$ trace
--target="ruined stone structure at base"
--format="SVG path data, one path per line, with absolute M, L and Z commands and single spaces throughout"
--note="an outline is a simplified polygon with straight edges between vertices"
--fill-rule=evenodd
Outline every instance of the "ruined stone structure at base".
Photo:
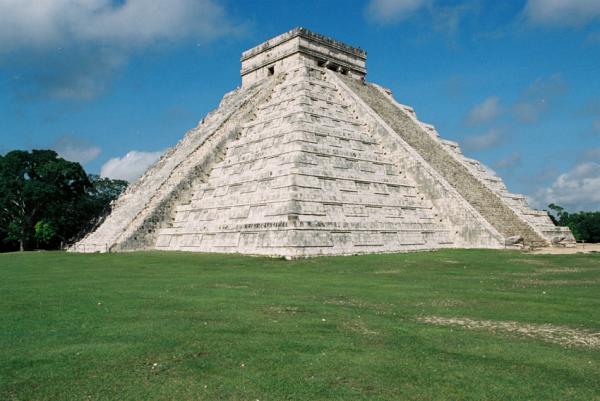
M 554 226 L 546 212 L 531 210 L 523 196 L 509 193 L 500 178 L 489 173 L 478 161 L 463 156 L 457 143 L 440 138 L 434 127 L 419 121 L 413 109 L 395 101 L 389 90 L 364 81 L 366 53 L 358 49 L 299 27 L 242 53 L 242 86 L 225 95 L 219 106 L 121 195 L 104 221 L 70 250 L 96 252 L 148 249 L 238 253 L 294 257 L 427 250 L 441 248 L 502 248 L 519 237 L 526 243 L 548 244 L 574 242 L 568 229 Z

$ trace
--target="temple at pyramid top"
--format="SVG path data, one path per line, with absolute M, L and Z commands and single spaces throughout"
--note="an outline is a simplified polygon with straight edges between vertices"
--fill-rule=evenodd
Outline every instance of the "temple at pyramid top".
M 366 51 L 303 28 L 298 27 L 271 39 L 242 53 L 241 64 L 242 85 L 245 87 L 271 75 L 289 70 L 300 63 L 322 67 L 356 78 L 359 78 L 366 75 Z

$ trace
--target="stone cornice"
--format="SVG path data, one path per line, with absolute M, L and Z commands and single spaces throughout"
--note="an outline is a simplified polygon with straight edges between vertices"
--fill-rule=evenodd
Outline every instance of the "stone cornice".
M 273 48 L 297 37 L 301 37 L 347 54 L 366 60 L 367 54 L 365 50 L 355 47 L 353 47 L 344 43 L 301 27 L 297 27 L 287 32 L 277 36 L 259 45 L 247 50 L 242 53 L 241 60 L 242 62 L 259 54 Z

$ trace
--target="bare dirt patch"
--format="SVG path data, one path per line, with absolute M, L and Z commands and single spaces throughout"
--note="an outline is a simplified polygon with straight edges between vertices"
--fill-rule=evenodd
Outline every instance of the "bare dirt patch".
M 530 253 L 535 254 L 568 254 L 585 253 L 600 252 L 600 244 L 578 244 L 574 247 L 550 247 L 540 248 L 530 252 Z
M 514 284 L 518 288 L 532 287 L 549 286 L 585 286 L 596 285 L 600 283 L 600 280 L 592 279 L 549 279 L 547 280 L 532 278 L 526 279 L 519 280 Z
M 588 271 L 586 269 L 576 268 L 572 268 L 568 267 L 566 268 L 548 268 L 541 270 L 536 271 L 535 274 L 555 274 L 572 273 L 576 273 Z M 587 269 L 590 270 L 592 269 Z
M 513 321 L 504 321 L 478 320 L 467 318 L 450 318 L 434 316 L 425 316 L 417 319 L 418 321 L 431 324 L 446 326 L 459 326 L 468 329 L 508 333 L 531 338 L 538 339 L 568 347 L 576 346 L 596 349 L 600 349 L 600 332 L 594 332 L 586 330 L 576 329 L 564 326 L 557 326 L 549 324 L 531 324 Z
M 543 260 L 531 259 L 510 259 L 509 262 L 521 264 L 531 265 L 538 266 L 548 266 L 548 262 Z
M 213 286 L 213 288 L 235 289 L 246 289 L 250 287 L 247 285 L 236 285 L 230 284 L 218 283 Z
M 273 305 L 273 306 L 266 307 L 264 311 L 268 314 L 294 315 L 300 313 L 304 313 L 307 311 L 298 307 L 292 306 Z
M 506 275 L 514 276 L 519 277 L 530 277 L 548 275 L 568 274 L 585 272 L 595 270 L 595 269 L 568 268 L 544 268 L 542 269 L 538 269 L 532 272 L 512 273 L 507 273 Z
M 371 329 L 367 327 L 365 323 L 359 320 L 355 319 L 355 320 L 350 321 L 343 324 L 344 328 L 353 332 L 358 333 L 362 335 L 369 336 L 375 336 L 379 334 L 379 332 Z
M 364 308 L 371 309 L 377 311 L 389 310 L 393 306 L 390 304 L 382 304 L 366 302 L 358 299 L 350 298 L 331 298 L 323 301 L 323 303 L 329 305 L 333 305 L 345 307 Z
M 438 299 L 440 300 L 435 300 L 431 302 L 431 305 L 435 307 L 442 307 L 447 308 L 458 307 L 466 305 L 466 302 L 462 301 L 463 300 L 449 299 Z
M 530 272 L 510 273 L 506 273 L 505 276 L 511 276 L 515 278 L 514 287 L 521 288 L 543 286 L 582 286 L 595 285 L 600 282 L 598 279 L 594 279 L 578 276 L 577 273 L 583 273 L 597 270 L 592 268 L 560 267 L 548 267 L 546 268 L 538 268 L 534 271 Z M 556 277 L 561 275 L 565 277 Z
M 405 273 L 405 271 L 398 269 L 400 270 L 382 270 L 374 271 L 373 273 L 378 275 L 383 274 L 401 274 Z

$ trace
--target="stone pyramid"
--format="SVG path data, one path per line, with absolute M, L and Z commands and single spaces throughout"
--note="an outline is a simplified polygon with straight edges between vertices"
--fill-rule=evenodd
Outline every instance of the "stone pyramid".
M 433 127 L 418 121 L 412 108 L 395 102 L 389 90 L 364 81 L 366 52 L 299 27 L 242 53 L 242 86 L 225 95 L 217 109 L 205 117 L 198 126 L 190 131 L 115 202 L 111 212 L 97 228 L 72 247 L 72 251 L 97 252 L 149 249 L 239 253 L 293 257 L 425 250 L 441 248 L 502 248 L 519 236 L 526 243 L 548 244 L 574 241 L 568 229 L 554 226 L 546 213 L 529 208 L 523 196 L 509 193 L 501 179 L 490 174 L 478 161 L 464 157 L 456 143 L 441 139 Z

